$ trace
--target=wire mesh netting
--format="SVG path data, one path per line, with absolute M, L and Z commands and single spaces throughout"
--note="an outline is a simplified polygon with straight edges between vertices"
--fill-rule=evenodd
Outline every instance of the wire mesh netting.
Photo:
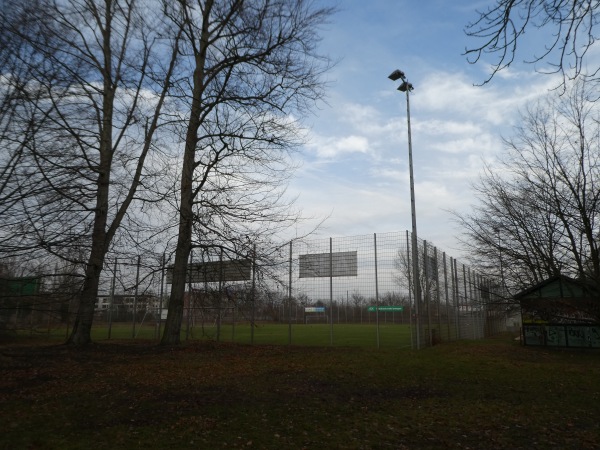
M 503 331 L 506 326 L 506 313 L 497 298 L 497 285 L 426 241 L 412 240 L 409 232 L 389 233 L 291 242 L 281 247 L 276 258 L 228 258 L 216 250 L 193 251 L 190 259 L 188 283 L 184 296 L 183 339 L 214 339 L 248 343 L 385 346 L 421 348 L 445 341 L 461 339 L 479 339 Z M 134 338 L 159 339 L 167 313 L 170 288 L 169 261 L 151 254 L 130 258 L 109 258 L 104 271 L 96 304 L 94 335 L 96 339 Z M 26 289 L 15 279 L 3 281 L 1 286 L 2 303 L 0 325 L 4 330 L 67 336 L 75 316 L 81 279 L 75 273 L 56 273 L 39 277 Z

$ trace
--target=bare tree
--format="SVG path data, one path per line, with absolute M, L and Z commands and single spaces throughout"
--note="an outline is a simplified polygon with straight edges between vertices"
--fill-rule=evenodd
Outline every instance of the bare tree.
M 564 80 L 577 77 L 586 69 L 585 59 L 597 38 L 596 31 L 600 10 L 600 4 L 593 1 L 582 0 L 496 0 L 494 4 L 483 11 L 478 11 L 479 18 L 466 26 L 466 35 L 478 39 L 481 44 L 465 50 L 472 63 L 480 61 L 486 53 L 496 56 L 496 62 L 492 62 L 492 72 L 484 84 L 490 81 L 497 72 L 510 66 L 514 61 L 519 45 L 525 38 L 526 32 L 532 33 L 536 30 L 547 38 L 544 46 L 526 61 L 533 64 L 548 61 L 550 73 L 561 73 Z M 596 76 L 600 67 L 591 70 L 587 76 Z
M 187 111 L 186 125 L 181 127 L 180 134 L 184 149 L 177 209 L 179 214 L 178 234 L 168 315 L 162 342 L 169 345 L 179 343 L 188 259 L 194 243 L 194 222 L 200 245 L 203 239 L 214 242 L 210 235 L 217 236 L 216 245 L 224 246 L 234 236 L 242 246 L 234 252 L 242 252 L 248 234 L 267 223 L 281 194 L 270 195 L 273 178 L 280 179 L 287 169 L 283 163 L 285 153 L 301 142 L 295 117 L 303 113 L 322 96 L 323 83 L 321 77 L 329 62 L 315 53 L 318 27 L 323 24 L 332 11 L 326 8 L 316 8 L 312 2 L 301 0 L 198 0 L 174 3 L 167 13 L 185 31 L 181 54 L 190 72 L 177 86 L 182 109 Z M 232 229 L 227 226 L 235 222 L 239 225 Z
M 42 90 L 33 88 L 30 82 L 39 71 L 43 70 L 49 78 L 57 78 L 58 68 L 52 67 L 38 68 L 39 61 L 37 53 L 26 40 L 20 37 L 26 32 L 34 35 L 39 34 L 41 28 L 53 26 L 47 19 L 48 13 L 46 2 L 36 1 L 28 2 L 24 5 L 9 1 L 3 1 L 0 11 L 0 89 L 0 140 L 2 147 L 0 154 L 0 217 L 6 218 L 11 212 L 12 207 L 35 190 L 34 185 L 21 175 L 20 165 L 24 159 L 25 149 L 31 141 L 41 119 L 39 111 L 43 111 L 44 96 Z M 5 250 L 11 245 L 10 232 L 5 229 L 0 229 L 0 248 Z M 63 30 L 54 30 L 59 34 Z
M 479 200 L 472 213 L 459 216 L 459 221 L 466 231 L 463 243 L 484 266 L 488 274 L 495 268 L 495 274 L 512 294 L 554 275 L 563 274 L 580 280 L 584 286 L 593 286 L 597 293 L 600 286 L 600 232 L 600 132 L 599 111 L 594 98 L 589 95 L 590 86 L 585 83 L 577 83 L 564 97 L 553 96 L 522 113 L 522 125 L 516 128 L 514 137 L 505 141 L 509 152 L 498 167 L 488 168 L 474 188 Z
M 436 252 L 434 247 L 428 247 L 428 251 L 426 254 L 423 243 L 419 242 L 419 256 L 418 260 L 419 268 L 419 280 L 421 291 L 423 294 L 422 302 L 427 300 L 426 295 L 432 296 L 437 294 L 437 288 L 436 281 L 438 274 L 443 272 L 442 262 L 437 257 Z M 397 273 L 394 278 L 396 284 L 410 292 L 414 302 L 415 296 L 413 286 L 412 253 L 406 251 L 406 249 L 399 249 L 394 260 L 394 267 Z
M 89 342 L 99 281 L 106 254 L 131 204 L 137 200 L 158 174 L 156 165 L 149 164 L 149 158 L 159 154 L 154 135 L 164 120 L 161 115 L 175 66 L 178 34 L 162 13 L 162 2 L 150 0 L 75 0 L 64 1 L 36 0 L 36 8 L 28 8 L 16 1 L 6 0 L 12 12 L 17 11 L 27 20 L 5 22 L 4 38 L 25 50 L 12 56 L 12 60 L 26 65 L 28 78 L 20 85 L 18 111 L 27 111 L 16 124 L 32 132 L 10 143 L 13 154 L 20 158 L 2 195 L 2 207 L 11 214 L 2 215 L 1 236 L 6 251 L 28 255 L 38 250 L 71 261 L 77 259 L 76 254 L 83 249 L 85 257 L 84 281 L 74 328 L 68 342 L 84 345 Z

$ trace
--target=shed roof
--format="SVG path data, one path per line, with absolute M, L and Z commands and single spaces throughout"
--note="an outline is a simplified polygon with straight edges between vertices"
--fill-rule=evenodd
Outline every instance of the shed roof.
M 513 298 L 520 300 L 532 299 L 559 298 L 583 298 L 587 297 L 586 290 L 582 283 L 569 277 L 562 275 L 558 275 L 547 279 L 539 283 L 516 294 Z

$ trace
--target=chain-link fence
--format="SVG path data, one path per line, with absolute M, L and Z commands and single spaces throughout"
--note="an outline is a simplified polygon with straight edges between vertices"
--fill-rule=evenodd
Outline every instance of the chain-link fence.
M 426 241 L 418 241 L 415 254 L 409 232 L 327 239 L 290 245 L 290 275 L 288 281 L 289 297 L 293 307 L 299 303 L 304 309 L 304 324 L 317 319 L 321 315 L 331 326 L 330 338 L 333 344 L 336 334 L 334 325 L 342 323 L 375 324 L 377 345 L 383 340 L 382 326 L 401 325 L 410 327 L 410 340 L 402 343 L 417 348 L 435 344 L 441 341 L 461 339 L 480 339 L 505 329 L 506 320 L 504 310 L 499 304 L 495 288 L 490 281 Z M 316 305 L 323 307 L 316 312 L 309 306 Z M 413 288 L 415 279 L 419 280 L 418 289 Z
M 190 257 L 189 279 L 184 297 L 183 339 L 210 339 L 252 343 L 283 343 L 323 345 L 355 345 L 423 347 L 450 340 L 483 338 L 504 330 L 506 325 L 505 312 L 492 282 L 426 241 L 412 242 L 409 231 L 306 241 L 295 241 L 281 247 L 277 257 L 225 258 L 222 250 L 195 250 Z M 169 260 L 146 255 L 132 258 L 109 258 L 103 274 L 96 306 L 94 339 L 136 338 L 159 339 L 167 312 L 170 289 Z M 0 326 L 5 330 L 68 336 L 76 312 L 80 277 L 66 273 L 45 276 L 4 280 L 1 286 Z

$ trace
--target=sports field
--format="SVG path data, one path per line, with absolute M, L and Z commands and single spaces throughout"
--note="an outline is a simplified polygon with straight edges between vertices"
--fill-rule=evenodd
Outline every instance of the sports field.
M 396 348 L 411 347 L 411 329 L 409 325 L 393 324 L 336 324 L 332 327 L 328 324 L 286 324 L 258 323 L 254 328 L 253 337 L 251 327 L 248 323 L 234 325 L 228 324 L 222 325 L 219 330 L 215 324 L 193 326 L 188 330 L 185 326 L 181 334 L 182 341 L 191 340 L 230 342 L 245 344 L 258 344 L 285 345 L 290 343 L 294 345 L 319 346 L 349 346 L 383 348 Z M 153 324 L 133 327 L 132 323 L 114 323 L 110 328 L 110 339 L 157 339 L 158 333 L 157 326 Z M 96 324 L 93 330 L 92 337 L 94 341 L 103 341 L 108 340 L 109 328 L 108 324 Z M 65 339 L 67 329 L 58 329 L 51 332 L 52 337 L 57 340 Z

